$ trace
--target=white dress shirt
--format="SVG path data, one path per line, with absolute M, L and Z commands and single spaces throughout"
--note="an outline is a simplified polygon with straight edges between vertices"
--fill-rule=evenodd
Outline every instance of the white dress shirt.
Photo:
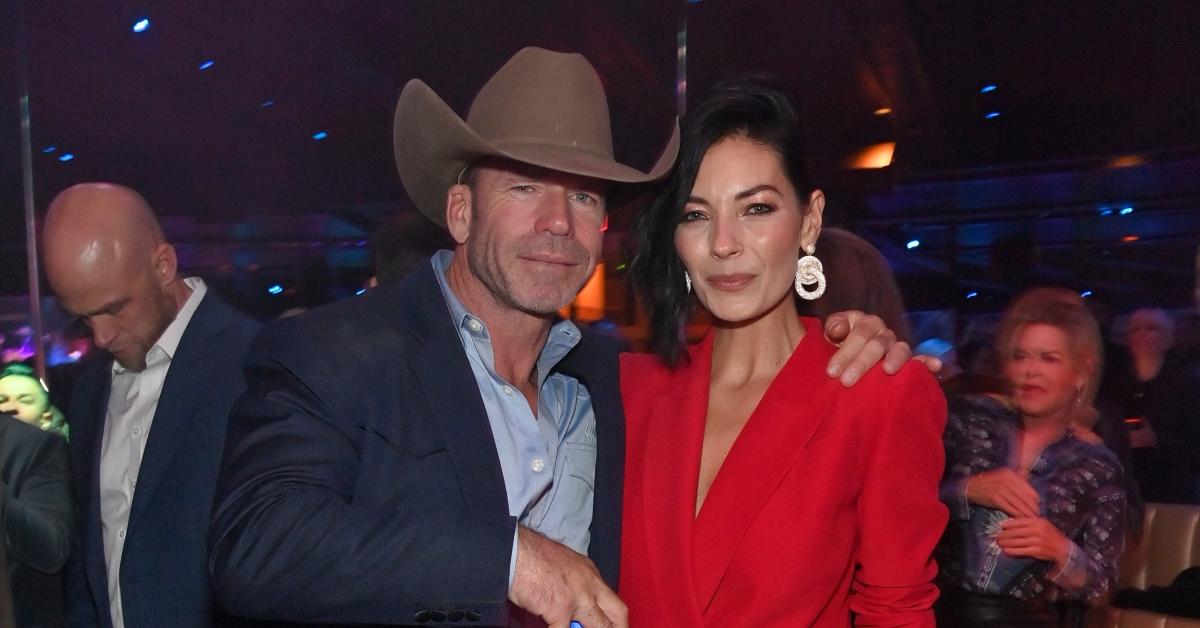
M 103 546 L 107 574 L 111 616 L 114 628 L 124 628 L 119 576 L 128 520 L 139 471 L 152 423 L 170 364 L 184 332 L 206 291 L 205 283 L 200 278 L 188 278 L 183 280 L 192 292 L 174 319 L 146 355 L 146 368 L 141 373 L 128 370 L 113 361 L 110 392 L 101 446 L 99 488 Z

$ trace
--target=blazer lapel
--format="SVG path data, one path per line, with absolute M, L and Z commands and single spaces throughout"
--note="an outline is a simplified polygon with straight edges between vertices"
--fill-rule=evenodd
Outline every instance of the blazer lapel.
M 657 569 L 653 571 L 658 591 L 694 591 L 693 587 L 679 584 L 692 582 L 695 568 L 691 541 L 695 524 L 695 504 L 705 420 L 707 414 L 711 366 L 712 332 L 692 350 L 690 362 L 672 373 L 666 390 L 655 400 L 646 431 L 645 468 L 628 470 L 630 474 L 641 474 L 642 479 L 646 538 L 666 541 L 650 549 L 656 556 L 647 558 L 653 565 L 681 565 L 681 572 L 670 569 Z M 697 620 L 703 608 L 696 596 L 687 594 L 685 599 L 667 601 L 668 606 L 679 605 L 685 617 L 695 614 Z M 656 463 L 673 459 L 668 465 Z
M 169 366 L 153 419 L 143 459 L 138 474 L 138 483 L 130 510 L 128 528 L 132 535 L 145 514 L 173 456 L 180 433 L 188 429 L 196 407 L 200 402 L 197 398 L 202 388 L 200 382 L 208 381 L 209 362 L 205 358 L 205 352 L 220 344 L 215 338 L 229 326 L 229 319 L 221 314 L 216 295 L 208 291 L 201 301 L 188 324 Z
M 106 624 L 109 616 L 108 589 L 103 547 L 99 489 L 100 471 L 100 454 L 107 412 L 107 406 L 111 383 L 112 358 L 107 358 L 90 365 L 79 383 L 80 391 L 76 396 L 77 402 L 72 406 L 71 439 L 80 452 L 80 458 L 71 462 L 82 467 L 75 472 L 79 502 L 85 511 L 81 513 L 82 547 L 75 549 L 81 553 L 86 578 L 93 597 L 99 604 L 98 612 Z
M 584 331 L 579 344 L 560 363 L 557 370 L 578 380 L 588 389 L 596 421 L 597 456 L 594 483 L 592 518 L 590 529 L 591 537 L 588 554 L 610 586 L 615 588 L 618 582 L 623 483 L 625 458 L 624 452 L 625 436 L 624 414 L 620 401 L 617 354 L 616 347 L 607 350 L 592 338 L 590 332 Z
M 418 348 L 406 356 L 421 385 L 445 443 L 466 502 L 472 508 L 481 512 L 509 514 L 507 496 L 501 467 L 489 420 L 471 368 L 449 313 L 431 264 L 426 264 L 403 281 L 403 289 L 392 293 L 397 297 L 393 311 L 399 312 L 401 324 L 420 342 Z
M 824 421 L 829 402 L 828 396 L 812 394 L 827 378 L 824 368 L 833 350 L 823 341 L 820 327 L 805 318 L 806 334 L 791 357 L 772 382 L 740 433 L 716 476 L 697 520 L 689 554 L 693 555 L 696 596 L 702 610 L 708 607 L 744 534 L 790 470 L 803 455 L 813 435 Z M 693 484 L 698 472 L 691 475 Z

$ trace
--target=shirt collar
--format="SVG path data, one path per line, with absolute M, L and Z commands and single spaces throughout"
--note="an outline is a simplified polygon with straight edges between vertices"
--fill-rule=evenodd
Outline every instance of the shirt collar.
M 148 352 L 148 356 L 157 349 L 163 353 L 169 360 L 173 358 L 184 333 L 199 304 L 207 292 L 206 284 L 198 277 L 190 277 L 183 279 L 184 284 L 190 289 L 190 294 L 172 322 L 168 326 Z M 114 360 L 113 365 L 113 372 L 123 372 L 127 369 L 123 368 Z
M 464 332 L 475 339 L 490 342 L 490 338 L 485 322 L 470 313 L 456 296 L 449 285 L 446 274 L 454 255 L 453 251 L 443 249 L 435 253 L 431 259 L 435 276 L 442 293 L 452 320 L 461 337 Z M 547 340 L 538 359 L 539 386 L 553 368 L 580 340 L 581 332 L 571 320 L 560 319 L 552 325 Z

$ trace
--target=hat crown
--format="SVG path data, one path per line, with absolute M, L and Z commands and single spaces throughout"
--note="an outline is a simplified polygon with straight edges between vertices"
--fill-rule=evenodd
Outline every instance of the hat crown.
M 555 52 L 529 46 L 513 56 L 479 91 L 469 110 L 467 123 L 480 137 L 497 146 L 535 144 L 568 147 L 612 159 L 613 154 L 610 121 L 607 99 L 600 79 L 594 68 L 582 55 Z

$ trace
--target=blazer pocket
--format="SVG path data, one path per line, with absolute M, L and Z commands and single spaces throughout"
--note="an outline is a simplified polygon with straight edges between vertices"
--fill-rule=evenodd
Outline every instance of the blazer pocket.
M 406 430 L 401 438 L 397 435 L 386 435 L 369 426 L 360 426 L 369 439 L 376 440 L 392 450 L 403 455 L 416 458 L 423 458 L 446 449 L 444 442 L 438 437 L 424 433 L 420 430 Z

